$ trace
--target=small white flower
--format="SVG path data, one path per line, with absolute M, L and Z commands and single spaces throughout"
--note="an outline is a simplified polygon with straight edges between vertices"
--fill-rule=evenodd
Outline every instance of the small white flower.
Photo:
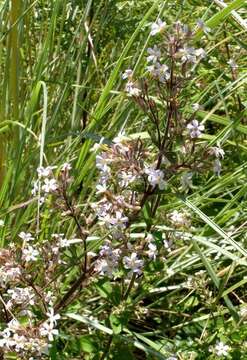
M 154 45 L 154 47 L 152 48 L 148 48 L 147 51 L 149 55 L 147 58 L 147 60 L 148 62 L 152 62 L 156 63 L 159 59 L 161 56 L 161 52 L 157 46 L 158 45 Z
M 105 182 L 104 184 L 100 184 L 96 185 L 96 194 L 102 194 L 107 192 L 108 190 L 107 184 Z
M 217 158 L 221 158 L 223 159 L 225 154 L 224 150 L 220 147 L 218 146 L 214 146 L 216 147 L 211 147 L 209 150 L 210 155 L 214 155 Z
M 196 120 L 195 119 L 193 120 L 187 125 L 187 129 L 189 130 L 190 136 L 192 138 L 196 138 L 200 136 L 202 132 L 205 128 L 204 125 L 201 124 Z
M 154 236 L 153 235 L 149 233 L 148 235 L 147 233 L 147 236 L 145 238 L 148 243 L 150 243 L 154 241 Z
M 113 143 L 118 145 L 121 146 L 127 141 L 130 139 L 126 136 L 125 132 L 119 132 L 117 136 L 112 139 Z
M 167 185 L 167 183 L 164 179 L 164 175 L 163 171 L 158 169 L 155 169 L 152 167 L 145 169 L 145 172 L 148 176 L 148 180 L 149 182 L 153 187 L 158 186 L 160 190 L 164 190 Z
M 122 79 L 124 80 L 126 79 L 131 80 L 133 75 L 133 70 L 131 69 L 126 69 L 124 73 L 122 75 Z
M 162 236 L 163 240 L 163 244 L 165 249 L 170 253 L 172 249 L 172 240 L 168 240 Z
M 170 74 L 168 66 L 164 64 L 161 64 L 157 62 L 158 63 L 153 64 L 149 66 L 147 66 L 147 69 L 148 71 L 154 78 L 159 79 L 160 82 L 164 83 L 165 81 L 170 79 Z
M 72 244 L 71 243 L 68 239 L 65 239 L 61 238 L 60 241 L 59 245 L 61 248 L 68 247 Z
M 55 325 L 57 324 L 57 320 L 58 320 L 62 317 L 58 314 L 55 314 L 54 309 L 52 308 L 50 308 L 48 312 L 46 314 L 48 318 L 48 322 L 49 320 L 50 324 Z
M 129 172 L 121 171 L 119 175 L 119 180 L 120 180 L 119 182 L 120 186 L 125 187 L 126 187 L 130 184 L 137 179 L 137 176 L 132 174 L 133 173 Z
M 128 94 L 132 96 L 136 96 L 136 97 L 140 96 L 141 92 L 141 90 L 135 86 L 135 85 L 132 81 L 128 81 L 128 83 L 126 85 L 125 89 Z
M 19 232 L 19 236 L 23 241 L 28 242 L 32 240 L 34 240 L 34 239 L 30 233 L 21 232 L 20 234 Z
M 115 216 L 116 217 L 110 217 L 107 219 L 105 220 L 112 226 L 116 226 L 121 228 L 125 228 L 127 223 L 129 219 L 120 211 L 116 211 Z
M 195 50 L 195 54 L 199 59 L 203 59 L 206 58 L 207 55 L 204 49 L 200 48 Z
M 147 251 L 148 257 L 154 260 L 156 259 L 158 251 L 157 252 L 157 247 L 154 243 L 150 243 L 149 242 L 148 247 L 149 250 Z
M 10 308 L 12 307 L 13 303 L 16 304 L 21 304 L 26 303 L 32 305 L 34 305 L 34 300 L 35 296 L 33 292 L 33 289 L 28 287 L 24 288 L 14 287 L 16 288 L 10 289 L 7 292 L 9 296 L 10 294 L 11 300 L 7 302 L 7 307 Z
M 228 63 L 232 70 L 237 70 L 238 68 L 238 66 L 234 59 L 230 59 L 227 63 Z
M 3 227 L 4 226 L 4 222 L 1 218 L 0 220 L 0 227 Z
M 101 172 L 108 173 L 110 172 L 110 169 L 108 165 L 110 162 L 110 160 L 106 152 L 102 152 L 101 154 L 96 155 L 96 166 Z
M 188 220 L 185 214 L 177 211 L 178 210 L 174 210 L 170 215 L 169 217 L 172 223 L 176 226 L 183 226 L 188 224 Z
M 227 356 L 228 354 L 228 350 L 229 352 L 230 348 L 227 344 L 226 346 L 223 342 L 217 342 L 215 346 L 215 351 L 217 356 Z
M 45 177 L 45 178 L 50 176 L 51 174 L 52 176 L 52 170 L 56 168 L 56 166 L 49 166 L 45 168 L 43 167 L 41 167 L 37 168 L 37 172 L 39 177 Z
M 54 329 L 52 324 L 47 322 L 44 322 L 41 327 L 40 330 L 40 335 L 48 337 L 48 339 L 51 343 L 54 339 L 54 336 L 57 336 L 59 333 L 57 329 Z
M 181 181 L 182 189 L 185 191 L 190 190 L 188 189 L 193 188 L 193 181 L 192 183 L 193 174 L 190 172 L 183 174 L 180 181 Z
M 56 189 L 57 191 L 58 185 L 55 179 L 52 178 L 52 179 L 45 178 L 44 183 L 42 187 L 43 191 L 47 193 L 54 192 Z
M 178 54 L 178 55 L 181 59 L 182 63 L 187 63 L 185 62 L 192 63 L 196 63 L 196 56 L 195 49 L 193 47 L 189 47 L 185 46 L 183 48 L 179 49 Z
M 221 163 L 219 159 L 215 159 L 214 164 L 213 170 L 214 170 L 215 175 L 220 176 L 221 171 L 222 167 Z
M 105 259 L 101 259 L 97 261 L 95 267 L 95 271 L 99 273 L 99 275 L 106 276 L 110 277 L 110 279 L 113 275 L 114 270 L 115 270 L 111 263 Z
M 157 34 L 158 33 L 162 33 L 164 30 L 166 26 L 166 24 L 164 21 L 163 23 L 161 19 L 158 19 L 157 22 L 151 24 L 151 30 L 150 34 L 153 36 Z
M 200 108 L 200 104 L 196 103 L 193 103 L 195 104 L 191 104 L 193 105 L 191 106 L 193 110 L 194 111 L 198 111 Z
M 37 259 L 39 255 L 39 254 L 38 250 L 34 249 L 33 247 L 29 245 L 28 247 L 23 249 L 22 253 L 22 257 L 24 261 L 28 262 L 33 261 L 37 261 Z
M 143 260 L 139 260 L 136 253 L 132 253 L 130 257 L 126 256 L 123 257 L 123 263 L 125 268 L 131 270 L 131 272 L 138 274 L 141 274 L 142 272 L 141 270 L 144 264 L 144 262 Z
M 31 191 L 31 193 L 34 197 L 35 196 L 38 194 L 39 188 L 39 180 L 38 180 L 33 183 L 33 187 Z
M 247 304 L 244 304 L 240 309 L 239 313 L 240 315 L 244 320 L 247 319 Z
M 71 164 L 66 162 L 66 163 L 63 164 L 61 168 L 61 171 L 66 172 L 70 171 L 72 168 Z
M 212 30 L 210 27 L 206 26 L 203 20 L 202 19 L 198 19 L 197 21 L 197 25 L 199 29 L 203 30 L 205 34 L 207 34 L 211 32 Z

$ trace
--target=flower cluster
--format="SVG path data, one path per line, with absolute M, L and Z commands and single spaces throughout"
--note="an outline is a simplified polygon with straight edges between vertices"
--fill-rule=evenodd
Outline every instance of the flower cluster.
M 62 234 L 54 234 L 50 241 L 44 240 L 35 244 L 35 238 L 31 233 L 27 232 L 21 231 L 18 236 L 21 241 L 20 245 L 12 243 L 8 249 L 2 249 L 0 252 L 0 275 L 1 305 L 4 316 L 0 334 L 0 350 L 4 353 L 14 352 L 18 354 L 19 358 L 25 360 L 32 356 L 38 359 L 43 359 L 48 349 L 49 345 L 58 334 L 57 323 L 61 316 L 55 312 L 53 307 L 55 299 L 54 294 L 56 286 L 54 282 L 54 269 L 59 266 L 63 266 L 62 258 L 64 249 L 78 241 L 77 239 L 68 240 L 64 238 Z M 32 266 L 38 261 L 38 267 Z
M 39 179 L 35 181 L 33 186 L 32 193 L 33 197 L 38 195 L 39 197 L 40 204 L 42 204 L 45 200 L 48 194 L 56 191 L 58 186 L 57 182 L 54 177 L 53 174 L 53 170 L 57 167 L 53 166 L 49 166 L 45 167 L 41 167 L 37 168 L 38 178 Z

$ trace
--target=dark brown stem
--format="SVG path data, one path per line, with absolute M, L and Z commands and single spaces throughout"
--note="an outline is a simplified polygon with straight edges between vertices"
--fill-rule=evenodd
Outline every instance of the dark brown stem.
M 87 271 L 87 244 L 86 240 L 87 238 L 87 234 L 83 229 L 78 219 L 76 214 L 75 209 L 71 203 L 70 202 L 67 195 L 66 189 L 66 185 L 63 183 L 62 193 L 66 206 L 70 213 L 70 215 L 74 220 L 76 224 L 77 228 L 79 232 L 80 238 L 82 239 L 84 248 L 84 257 L 83 272 L 86 273 Z
M 73 284 L 70 288 L 64 295 L 60 301 L 60 302 L 56 304 L 54 308 L 55 312 L 56 312 L 63 308 L 70 303 L 71 299 L 71 298 L 78 289 L 79 288 L 85 283 L 93 272 L 94 270 L 94 264 L 89 268 L 88 272 L 84 272 Z

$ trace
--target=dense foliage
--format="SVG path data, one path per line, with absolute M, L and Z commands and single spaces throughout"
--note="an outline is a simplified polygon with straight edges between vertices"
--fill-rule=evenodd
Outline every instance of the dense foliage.
M 1 94 L 0 105 L 0 359 L 71 359 L 104 360 L 158 359 L 181 360 L 229 358 L 245 360 L 247 351 L 246 235 L 246 55 L 247 8 L 245 0 L 222 1 L 180 0 L 129 0 L 37 1 L 19 0 L 0 1 L 1 35 L 0 40 Z

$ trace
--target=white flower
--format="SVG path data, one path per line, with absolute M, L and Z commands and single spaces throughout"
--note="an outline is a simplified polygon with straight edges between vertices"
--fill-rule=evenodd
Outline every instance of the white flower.
M 151 30 L 150 34 L 153 36 L 157 34 L 158 33 L 162 33 L 164 30 L 166 26 L 166 24 L 164 21 L 163 23 L 161 19 L 158 19 L 157 22 L 151 24 Z
M 39 177 L 48 177 L 52 174 L 52 170 L 56 168 L 56 166 L 49 166 L 45 168 L 43 167 L 41 167 L 37 168 L 37 172 Z
M 97 261 L 96 266 L 96 271 L 101 275 L 107 275 L 108 277 L 112 277 L 114 272 L 117 271 L 118 268 L 121 251 L 118 249 L 112 249 L 111 242 L 107 240 L 103 246 L 102 245 L 99 255 L 104 258 Z
M 34 296 L 35 298 L 32 288 L 27 287 L 25 288 L 14 287 L 16 288 L 10 289 L 7 292 L 9 296 L 10 294 L 11 299 L 12 300 L 8 301 L 7 306 L 9 309 L 13 304 L 13 303 L 17 304 L 21 304 L 26 303 L 32 305 L 34 305 Z
M 148 176 L 148 180 L 149 182 L 153 187 L 158 186 L 160 190 L 164 190 L 167 185 L 167 183 L 164 179 L 164 175 L 163 171 L 158 169 L 155 169 L 152 167 L 145 169 L 145 172 Z
M 65 172 L 66 171 L 67 172 L 72 169 L 72 168 L 71 164 L 66 162 L 66 163 L 63 164 L 61 168 L 61 171 Z
M 155 260 L 158 252 L 157 250 L 157 246 L 153 243 L 149 243 L 148 245 L 148 249 L 150 250 L 147 251 L 148 257 L 154 260 Z
M 210 27 L 206 26 L 203 20 L 202 19 L 198 19 L 197 21 L 197 25 L 199 29 L 203 30 L 205 34 L 207 34 L 211 32 L 212 31 Z
M 126 256 L 123 257 L 123 263 L 125 268 L 131 270 L 131 272 L 138 274 L 141 274 L 142 272 L 141 270 L 144 264 L 144 262 L 143 260 L 139 260 L 136 253 L 132 253 L 130 257 Z
M 247 319 L 247 304 L 244 304 L 240 309 L 239 313 L 240 315 L 244 320 Z
M 221 163 L 219 159 L 215 159 L 214 164 L 213 170 L 214 170 L 215 175 L 220 176 L 220 174 L 222 167 Z
M 125 89 L 128 94 L 132 96 L 140 96 L 141 92 L 141 90 L 140 89 L 136 87 L 134 83 L 130 81 L 128 81 L 128 83 L 126 85 Z
M 95 143 L 89 151 L 92 152 L 96 152 L 102 147 L 102 143 Z
M 229 352 L 230 348 L 227 344 L 226 346 L 223 342 L 217 342 L 215 346 L 215 351 L 217 356 L 227 356 L 228 354 L 228 350 Z
M 108 240 L 106 240 L 104 244 L 104 245 L 101 246 L 100 251 L 100 256 L 110 256 L 112 255 L 112 251 L 111 242 Z
M 148 243 L 150 243 L 154 241 L 154 236 L 153 235 L 149 233 L 148 235 L 147 233 L 147 236 L 145 238 Z
M 238 69 L 238 65 L 237 64 L 234 60 L 235 59 L 229 59 L 229 61 L 227 62 L 231 68 L 233 70 L 237 70 Z
M 28 242 L 32 240 L 34 240 L 34 239 L 30 233 L 21 232 L 20 234 L 19 232 L 19 236 L 23 241 Z
M 183 174 L 180 181 L 181 181 L 182 188 L 185 192 L 186 191 L 191 188 L 193 188 L 193 181 L 192 183 L 193 174 L 190 172 Z
M 133 75 L 133 70 L 131 69 L 126 69 L 124 73 L 122 75 L 122 79 L 124 80 L 126 79 L 131 80 Z
M 105 218 L 106 221 L 109 225 L 118 227 L 123 228 L 125 228 L 127 223 L 128 223 L 128 217 L 127 217 L 120 211 L 116 211 L 115 216 L 116 217 L 110 216 Z
M 148 72 L 155 78 L 160 80 L 159 81 L 163 83 L 170 78 L 170 74 L 168 66 L 164 64 L 161 64 L 157 62 L 158 63 L 153 64 L 147 67 Z
M 178 54 L 179 58 L 180 56 L 181 58 L 182 63 L 188 62 L 189 63 L 196 63 L 196 56 L 195 49 L 192 47 L 183 46 L 185 47 L 180 49 L 179 48 Z
M 119 175 L 120 180 L 119 182 L 120 186 L 125 187 L 126 187 L 131 183 L 136 180 L 137 176 L 132 174 L 133 173 L 129 172 L 121 171 Z
M 203 48 L 196 49 L 192 47 L 185 46 L 182 48 L 180 48 L 177 54 L 181 59 L 182 63 L 186 63 L 186 62 L 194 64 L 197 62 L 197 58 L 201 59 L 206 57 L 206 53 Z
M 110 161 L 110 160 L 106 152 L 102 152 L 101 154 L 96 155 L 96 167 L 101 171 L 104 173 L 109 173 L 110 171 L 110 169 L 108 165 Z
M 53 191 L 57 190 L 58 186 L 58 185 L 55 179 L 52 178 L 52 179 L 45 178 L 44 183 L 44 185 L 42 187 L 43 191 L 47 193 L 53 192 Z
M 200 124 L 197 120 L 192 120 L 187 126 L 188 131 L 189 129 L 190 137 L 192 138 L 196 138 L 200 136 L 202 132 L 205 128 L 204 125 Z
M 56 325 L 57 324 L 57 320 L 58 320 L 62 317 L 58 314 L 55 314 L 54 309 L 52 308 L 50 308 L 48 312 L 46 314 L 48 318 L 48 320 L 52 325 Z
M 68 247 L 72 244 L 71 243 L 68 239 L 65 239 L 61 238 L 59 244 L 59 245 L 61 248 Z
M 200 48 L 195 50 L 195 54 L 199 59 L 203 59 L 206 58 L 207 55 L 204 49 Z
M 96 194 L 102 194 L 108 191 L 107 184 L 105 183 L 101 184 L 97 184 L 96 187 Z
M 214 155 L 217 158 L 221 158 L 223 159 L 225 154 L 224 150 L 220 147 L 218 146 L 214 146 L 216 147 L 211 147 L 209 150 L 210 155 Z
M 33 183 L 33 187 L 31 191 L 31 193 L 34 197 L 35 196 L 38 194 L 39 188 L 39 180 L 38 180 Z
M 59 333 L 57 329 L 54 329 L 52 324 L 47 322 L 44 322 L 41 327 L 40 330 L 40 335 L 42 336 L 46 336 L 50 342 L 52 342 L 54 338 L 55 335 L 56 337 Z
M 192 104 L 192 107 L 193 111 L 198 111 L 200 108 L 200 104 L 196 103 Z
M 163 240 L 163 244 L 165 249 L 170 253 L 172 249 L 172 240 L 168 240 L 162 236 Z
M 111 277 L 113 276 L 114 269 L 115 270 L 110 262 L 105 259 L 101 259 L 97 261 L 95 267 L 95 271 L 99 273 L 99 275 Z
M 112 139 L 114 140 L 112 140 L 114 144 L 116 144 L 120 146 L 122 146 L 124 142 L 128 141 L 130 139 L 126 136 L 125 132 L 119 132 L 117 136 Z
M 170 215 L 169 217 L 172 223 L 176 226 L 183 226 L 188 224 L 188 220 L 185 214 L 177 211 L 178 210 L 174 210 Z
M 3 227 L 4 226 L 4 222 L 1 218 L 0 220 L 0 227 Z
M 38 250 L 34 249 L 33 247 L 29 245 L 28 247 L 23 249 L 22 253 L 22 257 L 24 261 L 28 262 L 33 261 L 37 261 L 37 259 L 39 255 L 39 254 Z
M 147 58 L 147 61 L 150 62 L 154 62 L 154 63 L 158 61 L 161 56 L 161 52 L 157 46 L 158 45 L 154 45 L 154 47 L 152 48 L 148 48 L 147 51 L 149 55 Z
M 10 267 L 10 269 L 7 265 L 6 267 L 2 266 L 4 267 L 0 267 L 0 282 L 1 286 L 5 286 L 6 284 L 6 283 L 14 281 L 19 280 L 20 276 L 21 276 L 21 272 L 19 268 L 17 267 Z

